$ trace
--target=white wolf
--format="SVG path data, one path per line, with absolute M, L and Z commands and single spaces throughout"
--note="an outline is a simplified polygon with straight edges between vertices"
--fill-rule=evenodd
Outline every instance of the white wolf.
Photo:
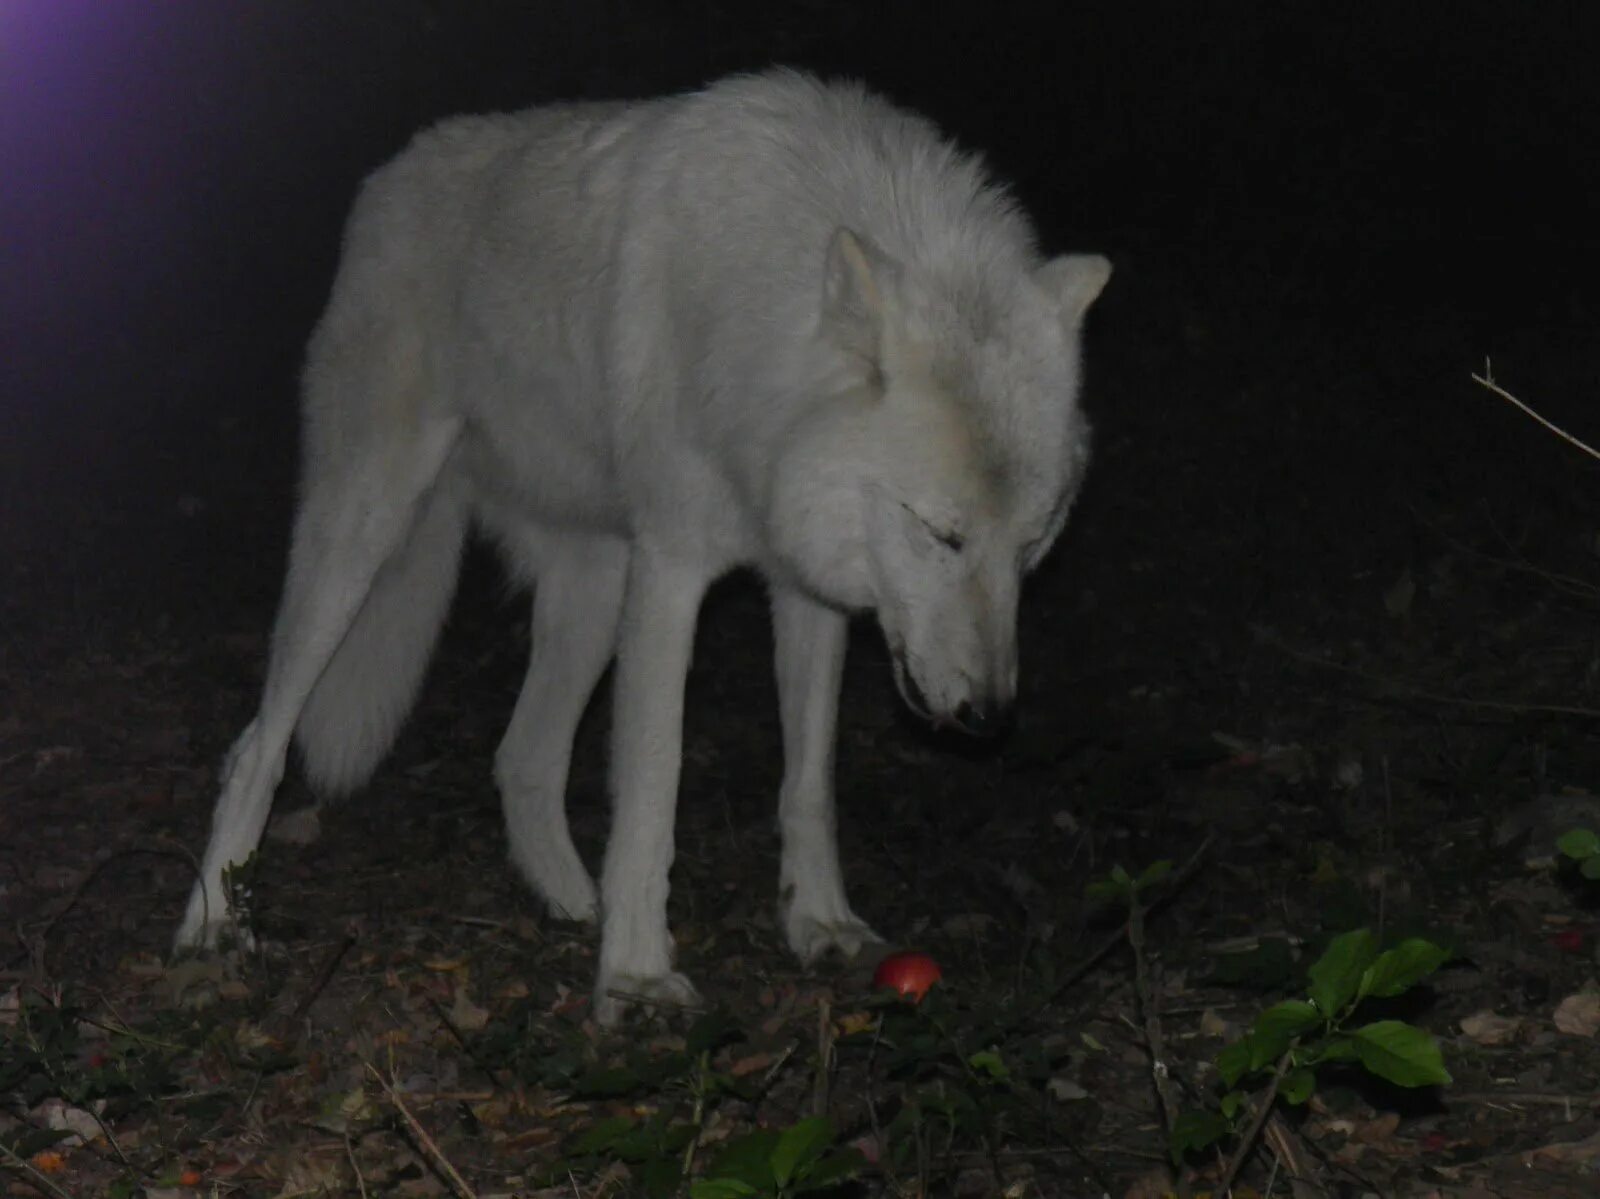
M 1016 691 L 1015 617 L 1020 579 L 1059 534 L 1088 459 L 1088 428 L 1078 406 L 1081 319 L 1111 274 L 1102 256 L 1039 257 L 1030 224 L 981 169 L 926 122 L 854 86 L 773 70 L 652 102 L 561 105 L 440 123 L 366 181 L 347 227 L 340 269 L 305 365 L 303 480 L 287 576 L 258 713 L 231 749 L 203 868 L 176 939 L 179 947 L 211 945 L 228 922 L 222 872 L 257 848 L 292 736 L 320 789 L 342 793 L 367 780 L 411 706 L 451 597 L 469 522 L 496 538 L 514 575 L 534 586 L 531 665 L 494 765 L 515 864 L 557 915 L 602 923 L 596 1015 L 614 1022 L 630 994 L 685 1002 L 695 991 L 674 966 L 666 915 L 685 685 L 699 605 L 710 582 L 739 564 L 757 567 L 770 587 L 785 763 L 780 799 L 782 923 L 790 948 L 804 960 L 878 939 L 847 902 L 834 838 L 833 737 L 849 611 L 876 612 L 905 702 L 928 719 L 983 734 L 1001 725 Z M 563 804 L 573 735 L 596 683 L 615 656 L 611 832 L 597 891 L 570 838 Z

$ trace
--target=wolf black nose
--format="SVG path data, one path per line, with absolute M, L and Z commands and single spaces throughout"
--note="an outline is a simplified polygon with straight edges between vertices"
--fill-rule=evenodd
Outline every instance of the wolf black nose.
M 955 714 L 956 723 L 964 732 L 981 737 L 995 737 L 1002 733 L 1010 724 L 1012 713 L 1011 705 L 994 701 L 975 703 L 964 700 L 957 706 Z

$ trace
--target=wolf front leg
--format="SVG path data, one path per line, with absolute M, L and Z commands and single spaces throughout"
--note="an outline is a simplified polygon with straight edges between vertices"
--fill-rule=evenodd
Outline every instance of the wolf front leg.
M 697 1002 L 696 990 L 685 976 L 672 970 L 673 948 L 667 922 L 668 876 L 674 855 L 674 820 L 681 765 L 684 689 L 691 658 L 697 614 L 707 583 L 704 573 L 637 548 L 631 559 L 618 643 L 611 753 L 613 820 L 601 877 L 602 938 L 595 1001 L 596 1019 L 603 1025 L 615 1024 L 633 997 L 684 1006 Z
M 778 686 L 785 762 L 779 813 L 782 841 L 780 880 L 780 918 L 791 950 L 807 964 L 833 948 L 852 958 L 863 945 L 881 940 L 852 910 L 846 897 L 837 847 L 833 779 L 837 711 L 848 628 L 847 616 L 789 588 L 774 586 L 772 597 Z

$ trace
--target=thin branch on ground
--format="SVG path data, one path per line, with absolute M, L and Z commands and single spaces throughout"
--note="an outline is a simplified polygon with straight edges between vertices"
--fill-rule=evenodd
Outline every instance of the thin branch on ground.
M 443 1173 L 460 1199 L 477 1199 L 476 1194 L 462 1177 L 425 1128 L 409 1110 L 396 1089 L 370 1062 L 365 1062 L 366 1068 L 371 1073 L 419 1143 L 436 1165 Z
M 0 1138 L 0 1155 L 24 1174 L 24 1181 L 57 1199 L 73 1199 L 69 1195 L 29 1162 L 16 1153 Z
M 818 1003 L 817 1051 L 817 1064 L 813 1081 L 812 1116 L 821 1117 L 827 1115 L 834 1048 L 833 1028 L 830 1003 L 825 996 Z
M 368 1199 L 368 1194 L 363 1173 L 357 1161 L 351 1139 L 348 1132 L 344 1135 L 344 1143 L 347 1159 L 352 1169 L 361 1199 Z
M 1553 423 L 1530 406 L 1495 383 L 1488 363 L 1486 362 L 1483 375 L 1473 374 L 1472 379 L 1490 391 L 1513 405 L 1550 431 L 1591 457 L 1600 460 L 1600 452 L 1583 441 Z
M 1044 999 L 1007 1024 L 1008 1029 L 1014 1028 L 1049 1009 L 1107 956 L 1127 940 L 1128 924 L 1124 922 L 1101 942 L 1060 981 Z M 1205 857 L 1214 839 L 1214 833 L 1208 833 L 1202 843 L 1182 866 L 1171 874 L 1147 912 L 1158 911 L 1179 892 Z
M 305 1017 L 314 1003 L 332 981 L 340 963 L 348 952 L 357 942 L 356 930 L 352 927 L 346 929 L 339 942 L 327 956 L 312 985 L 284 1022 L 284 1027 L 292 1031 Z
M 1130 896 L 1127 935 L 1134 959 L 1136 991 L 1143 1018 L 1145 1037 L 1150 1056 L 1152 1078 L 1162 1107 L 1165 1126 L 1169 1137 L 1176 1131 L 1180 1110 L 1171 1073 L 1155 990 L 1151 980 L 1144 933 L 1144 905 L 1136 893 Z M 1178 1193 L 1181 1199 L 1188 1199 L 1190 1191 L 1188 1170 L 1179 1170 Z
M 1273 1110 L 1282 1080 L 1286 1075 L 1293 1058 L 1293 1046 L 1279 1058 L 1265 1092 L 1259 1098 L 1250 1125 L 1240 1139 L 1237 1148 L 1227 1164 L 1215 1187 L 1217 1193 L 1228 1193 L 1245 1162 L 1253 1151 L 1262 1129 Z

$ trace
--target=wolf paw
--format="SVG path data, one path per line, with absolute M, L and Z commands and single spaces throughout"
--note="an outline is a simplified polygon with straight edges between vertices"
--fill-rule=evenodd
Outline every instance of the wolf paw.
M 254 952 L 257 947 L 256 939 L 250 931 L 227 917 L 210 921 L 192 920 L 186 917 L 174 936 L 172 951 L 173 957 L 232 948 L 245 952 Z
M 595 885 L 569 841 L 563 848 L 555 843 L 522 838 L 513 842 L 511 856 L 530 886 L 545 902 L 555 918 L 593 924 L 598 918 L 598 903 Z
M 811 965 L 831 950 L 836 951 L 846 958 L 854 958 L 865 946 L 882 943 L 882 939 L 867 924 L 848 912 L 842 918 L 826 919 L 791 912 L 785 921 L 786 936 L 791 950 L 803 964 Z
M 579 881 L 582 885 L 563 888 L 560 894 L 546 892 L 544 897 L 551 915 L 559 919 L 592 925 L 598 920 L 598 902 L 594 886 L 585 874 Z
M 674 971 L 661 974 L 644 975 L 618 974 L 608 978 L 603 975 L 597 985 L 594 1002 L 595 1019 L 603 1027 L 615 1026 L 631 1006 L 638 1005 L 653 1015 L 672 1015 L 683 1009 L 699 1009 L 703 1004 L 697 990 L 685 975 Z

